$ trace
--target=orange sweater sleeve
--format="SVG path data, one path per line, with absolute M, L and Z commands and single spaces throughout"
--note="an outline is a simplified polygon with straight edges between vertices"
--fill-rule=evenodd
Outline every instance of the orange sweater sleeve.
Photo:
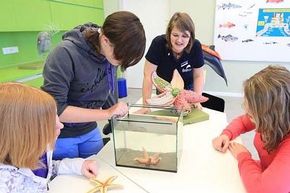
M 255 129 L 255 125 L 251 120 L 249 116 L 245 114 L 238 117 L 231 121 L 227 127 L 223 130 L 222 134 L 226 134 L 230 139 L 231 140 L 235 138 L 241 134 L 242 134 Z
M 240 153 L 238 156 L 238 165 L 241 177 L 245 187 L 248 193 L 290 193 L 290 138 L 288 141 L 284 142 L 280 145 L 278 149 L 275 157 L 268 167 L 263 171 L 260 164 L 251 158 L 251 155 L 247 152 Z

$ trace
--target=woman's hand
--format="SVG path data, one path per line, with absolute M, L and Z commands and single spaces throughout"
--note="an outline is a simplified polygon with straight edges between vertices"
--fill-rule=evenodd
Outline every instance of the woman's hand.
M 229 145 L 229 149 L 233 156 L 237 159 L 237 156 L 241 153 L 246 152 L 250 154 L 250 153 L 246 147 L 241 144 L 235 142 L 231 142 Z
M 139 109 L 132 113 L 137 114 L 147 114 L 151 112 L 150 108 L 141 108 Z
M 195 108 L 199 110 L 202 110 L 203 107 L 202 106 L 200 103 L 195 103 L 193 104 L 194 108 Z
M 85 160 L 83 163 L 81 170 L 82 175 L 90 179 L 91 178 L 95 178 L 97 176 L 98 172 L 97 162 L 94 160 Z
M 219 151 L 224 153 L 228 149 L 230 140 L 228 136 L 224 134 L 220 135 L 220 136 L 213 139 L 212 143 L 214 148 Z

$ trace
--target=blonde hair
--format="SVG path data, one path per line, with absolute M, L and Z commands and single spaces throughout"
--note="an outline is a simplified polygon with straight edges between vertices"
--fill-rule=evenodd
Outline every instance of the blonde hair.
M 166 37 L 167 43 L 169 48 L 172 49 L 171 40 L 170 36 L 173 29 L 175 27 L 179 30 L 184 33 L 187 31 L 190 33 L 190 39 L 188 44 L 185 49 L 186 52 L 189 53 L 192 47 L 195 40 L 195 27 L 193 22 L 190 16 L 186 13 L 176 12 L 171 18 L 167 27 L 166 33 Z
M 24 167 L 34 169 L 38 167 L 39 159 L 42 154 L 46 151 L 48 146 L 53 146 L 56 138 L 56 104 L 53 98 L 48 94 L 41 90 L 18 83 L 2 83 L 0 86 L 0 148 L 0 163 L 8 164 L 17 167 Z
M 262 140 L 265 144 L 265 149 L 269 152 L 277 148 L 284 138 L 290 131 L 290 73 L 285 67 L 277 66 L 271 66 L 271 65 L 257 73 L 249 79 L 245 81 L 244 86 L 245 99 L 250 113 L 253 118 L 255 122 L 257 131 L 261 133 Z

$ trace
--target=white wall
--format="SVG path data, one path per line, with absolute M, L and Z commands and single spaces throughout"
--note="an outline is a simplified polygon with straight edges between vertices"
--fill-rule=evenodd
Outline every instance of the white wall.
M 103 0 L 104 6 L 104 11 L 105 17 L 114 12 L 120 10 L 120 6 L 121 2 L 118 1 L 120 0 Z
M 140 19 L 142 23 L 145 30 L 146 36 L 146 49 L 145 54 L 149 47 L 151 42 L 154 37 L 165 32 L 168 21 L 169 11 L 169 1 L 167 0 L 121 0 L 120 9 L 130 11 L 136 14 Z M 143 59 L 139 63 L 132 67 L 128 68 L 126 75 L 127 83 L 128 87 L 133 88 L 141 88 L 143 80 L 143 70 L 145 61 L 143 56 Z
M 192 0 L 119 0 L 121 1 L 113 0 L 104 0 L 105 4 L 105 14 L 107 9 L 106 2 L 110 7 L 115 7 L 120 4 L 122 8 L 133 12 L 140 17 L 145 29 L 147 38 L 147 49 L 150 44 L 153 37 L 159 34 L 165 33 L 165 28 L 172 14 L 178 11 L 183 12 L 187 12 L 192 18 L 195 24 L 196 30 L 196 38 L 200 40 L 204 44 L 213 44 L 214 24 L 215 4 L 215 0 L 204 0 L 200 1 Z M 228 86 L 226 86 L 224 80 L 215 73 L 210 67 L 206 66 L 207 74 L 205 88 L 206 91 L 212 92 L 217 94 L 233 96 L 240 96 L 242 93 L 242 87 L 243 81 L 255 73 L 268 65 L 274 63 L 259 62 L 231 61 L 222 61 L 228 80 Z M 142 83 L 144 59 L 134 67 L 128 70 L 127 75 L 128 87 L 137 88 L 142 88 Z M 290 66 L 285 63 L 275 63 L 285 66 L 290 70 Z M 114 6 L 109 4 L 113 2 Z

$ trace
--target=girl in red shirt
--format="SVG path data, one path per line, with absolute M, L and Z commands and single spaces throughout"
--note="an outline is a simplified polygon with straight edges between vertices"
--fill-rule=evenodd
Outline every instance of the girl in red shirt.
M 269 66 L 245 81 L 244 86 L 244 104 L 245 114 L 233 120 L 223 131 L 221 135 L 213 139 L 213 145 L 216 150 L 224 152 L 228 149 L 237 160 L 240 174 L 245 187 L 248 193 L 290 193 L 290 114 L 290 73 L 285 67 L 277 66 Z M 255 129 L 254 144 L 260 159 L 259 161 L 253 159 L 249 151 L 243 145 L 231 141 L 241 134 Z

